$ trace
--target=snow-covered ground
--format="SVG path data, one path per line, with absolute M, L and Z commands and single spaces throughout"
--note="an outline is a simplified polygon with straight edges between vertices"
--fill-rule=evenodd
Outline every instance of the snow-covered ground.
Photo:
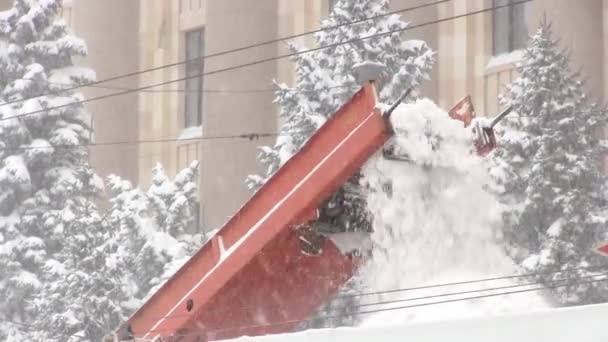
M 602 342 L 607 340 L 606 333 L 608 329 L 606 322 L 608 315 L 608 305 L 602 305 L 549 310 L 523 314 L 429 323 L 383 327 L 367 327 L 315 330 L 311 330 L 299 333 L 252 338 L 242 338 L 235 341 L 242 342 L 366 342 L 372 341 L 391 342 L 415 341 L 420 342 L 454 341 L 479 342 L 539 342 L 543 341 L 560 342 Z
M 395 162 L 378 156 L 366 163 L 363 176 L 372 189 L 368 197 L 368 204 L 374 216 L 374 252 L 371 262 L 362 272 L 362 280 L 368 291 L 381 291 L 513 275 L 518 273 L 516 266 L 506 254 L 500 242 L 498 202 L 483 189 L 490 180 L 481 159 L 472 152 L 471 132 L 463 127 L 463 123 L 452 119 L 430 100 L 423 99 L 414 103 L 402 105 L 393 113 L 392 120 L 396 133 L 397 153 L 406 154 L 416 163 Z M 549 307 L 548 303 L 541 292 L 530 292 L 500 296 L 375 313 L 363 317 L 363 326 L 387 325 L 522 312 Z M 365 306 L 362 310 L 369 311 L 399 306 L 406 306 L 525 289 L 530 287 L 504 289 L 506 287 L 533 282 L 530 278 L 482 282 L 471 284 L 395 293 L 366 297 L 363 304 L 425 296 L 442 296 L 449 293 L 481 290 L 466 295 L 441 297 L 382 305 Z M 387 188 L 389 179 L 392 183 L 392 189 Z

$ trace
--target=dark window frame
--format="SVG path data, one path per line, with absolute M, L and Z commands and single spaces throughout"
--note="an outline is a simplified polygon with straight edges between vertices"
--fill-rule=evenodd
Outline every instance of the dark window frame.
M 194 220 L 192 229 L 194 233 L 195 232 L 200 233 L 201 231 L 202 222 L 201 221 L 202 217 L 201 212 L 201 204 L 199 200 L 197 200 L 194 205 Z
M 494 56 L 513 52 L 524 48 L 526 44 L 528 36 L 528 31 L 526 23 L 526 4 L 518 4 L 493 10 L 492 13 L 492 52 Z M 492 0 L 491 2 L 493 7 L 503 6 L 510 4 L 516 3 L 520 0 Z
M 185 75 L 186 77 L 184 89 L 184 128 L 201 126 L 203 122 L 203 95 L 204 78 L 202 75 L 204 72 L 204 59 L 200 58 L 204 56 L 205 46 L 205 29 L 203 27 L 185 32 L 184 38 L 185 38 L 184 48 L 186 61 L 193 60 L 185 64 Z

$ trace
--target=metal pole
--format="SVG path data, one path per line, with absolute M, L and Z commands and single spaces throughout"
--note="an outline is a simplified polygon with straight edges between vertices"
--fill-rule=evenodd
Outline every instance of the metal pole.
M 512 112 L 513 108 L 514 107 L 510 106 L 492 120 L 492 122 L 489 128 L 494 128 L 495 125 L 499 122 L 507 115 Z
M 408 95 L 409 96 L 412 91 L 412 88 L 408 88 L 399 98 L 386 112 L 384 115 L 386 119 L 389 119 L 394 110 L 398 107 L 398 105 L 402 103 L 405 99 Z

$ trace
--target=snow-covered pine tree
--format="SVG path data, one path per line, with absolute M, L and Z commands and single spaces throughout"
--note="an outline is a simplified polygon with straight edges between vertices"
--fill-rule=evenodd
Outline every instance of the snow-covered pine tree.
M 81 198 L 78 206 L 71 207 L 63 212 L 61 225 L 66 232 L 64 247 L 54 255 L 53 259 L 45 263 L 40 295 L 36 297 L 36 307 L 39 313 L 35 331 L 27 337 L 32 340 L 55 341 L 98 341 L 105 334 L 115 328 L 136 309 L 166 280 L 173 274 L 204 241 L 201 235 L 186 232 L 194 219 L 196 162 L 189 167 L 183 170 L 172 180 L 165 175 L 163 168 L 159 164 L 153 171 L 153 184 L 146 193 L 116 176 L 110 176 L 107 181 L 112 205 L 107 214 L 101 217 L 95 207 Z M 100 189 L 92 189 L 91 194 L 98 193 Z M 73 201 L 75 197 L 69 197 L 68 201 Z
M 154 286 L 147 291 L 144 298 L 148 297 L 183 265 L 191 255 L 195 253 L 206 241 L 208 237 L 192 228 L 196 218 L 196 177 L 198 173 L 198 161 L 193 161 L 190 166 L 182 170 L 172 179 L 168 178 L 160 164 L 153 169 L 153 183 L 146 193 L 149 208 L 147 218 L 153 222 L 147 227 L 156 227 L 155 233 L 147 236 L 147 244 L 163 252 L 166 257 L 167 261 L 155 280 Z
M 125 316 L 122 304 L 130 298 L 124 287 L 122 276 L 125 269 L 119 259 L 113 258 L 112 252 L 117 242 L 110 227 L 100 215 L 96 207 L 89 201 L 90 195 L 99 193 L 100 189 L 89 183 L 94 176 L 90 171 L 82 170 L 88 174 L 83 175 L 83 189 L 89 189 L 90 194 L 70 195 L 65 200 L 72 205 L 63 210 L 60 220 L 56 225 L 62 227 L 63 237 L 62 246 L 45 265 L 42 276 L 43 282 L 42 290 L 35 300 L 38 312 L 36 324 L 37 332 L 34 336 L 35 340 L 53 342 L 99 341 L 103 336 L 121 323 Z
M 276 82 L 276 102 L 279 106 L 282 123 L 279 136 L 274 146 L 261 147 L 258 159 L 266 168 L 265 174 L 248 176 L 247 183 L 251 189 L 257 188 L 297 151 L 315 131 L 357 92 L 360 87 L 353 72 L 353 65 L 368 61 L 385 64 L 386 68 L 383 82 L 379 84 L 381 101 L 388 103 L 395 101 L 407 87 L 416 88 L 426 79 L 434 61 L 434 54 L 425 42 L 417 40 L 405 40 L 403 31 L 367 39 L 355 40 L 384 32 L 403 30 L 409 25 L 397 15 L 389 15 L 351 25 L 349 23 L 370 17 L 386 14 L 390 9 L 390 0 L 339 0 L 335 4 L 328 18 L 322 21 L 320 28 L 324 30 L 314 35 L 314 45 L 320 47 L 348 41 L 350 43 L 298 55 L 292 58 L 295 68 L 296 77 L 292 86 Z M 340 229 L 350 231 L 371 230 L 371 219 L 367 212 L 365 200 L 360 196 L 361 190 L 357 174 L 346 186 L 335 194 L 334 199 L 342 203 L 344 212 L 337 220 Z M 347 312 L 350 304 L 342 300 L 329 305 L 323 311 L 331 315 L 338 311 Z M 347 318 L 338 321 L 326 322 L 315 322 L 312 326 L 351 324 L 354 319 Z M 291 42 L 288 47 L 293 52 L 307 50 Z M 345 25 L 334 29 L 326 29 L 338 25 Z
M 166 175 L 162 166 L 157 165 L 153 170 L 152 186 L 145 192 L 116 176 L 109 176 L 107 182 L 110 192 L 112 205 L 107 220 L 115 233 L 117 242 L 112 254 L 123 267 L 123 281 L 131 299 L 124 303 L 125 312 L 130 313 L 134 310 L 182 265 L 205 241 L 204 235 L 191 231 L 195 217 L 196 189 L 195 178 L 197 173 L 198 163 L 194 161 L 190 166 L 181 171 L 172 180 Z
M 82 219 L 75 214 L 95 209 L 90 200 L 102 186 L 99 178 L 93 174 L 87 162 L 88 150 L 79 145 L 88 145 L 90 136 L 89 115 L 78 102 L 83 96 L 71 91 L 61 91 L 67 87 L 94 80 L 93 71 L 73 66 L 72 57 L 86 55 L 85 43 L 69 33 L 63 21 L 56 19 L 61 0 L 15 0 L 12 8 L 0 14 L 0 44 L 3 51 L 0 55 L 0 99 L 3 103 L 0 112 L 0 266 L 4 270 L 0 291 L 3 303 L 0 307 L 0 319 L 31 323 L 40 323 L 40 309 L 50 303 L 40 303 L 40 295 L 48 285 L 46 269 L 64 267 L 67 273 L 82 272 L 89 274 L 95 270 L 68 269 L 74 262 L 65 254 L 69 249 L 78 250 L 80 241 L 69 237 L 77 230 L 90 228 L 75 223 Z M 57 307 L 56 315 L 67 314 Z M 85 237 L 90 233 L 83 231 Z
M 560 48 L 552 36 L 552 27 L 545 19 L 531 39 L 518 69 L 519 77 L 510 84 L 501 100 L 504 106 L 512 106 L 519 119 L 505 121 L 505 128 L 500 135 L 500 148 L 495 152 L 493 172 L 499 184 L 499 195 L 505 205 L 504 218 L 504 235 L 509 249 L 517 261 L 530 271 L 543 273 L 539 277 L 546 285 L 582 282 L 579 277 L 598 273 L 598 269 L 581 269 L 566 275 L 548 272 L 598 265 L 606 266 L 608 262 L 592 253 L 593 244 L 607 237 L 606 218 L 602 216 L 604 201 L 601 191 L 605 180 L 600 166 L 605 149 L 600 136 L 602 127 L 606 124 L 606 111 L 590 102 L 584 91 L 578 74 L 571 71 L 568 52 Z M 590 303 L 608 300 L 608 287 L 604 281 L 590 284 L 574 285 L 554 290 L 560 300 L 567 304 Z
M 281 133 L 274 146 L 266 146 L 261 148 L 259 159 L 267 169 L 264 176 L 253 175 L 248 178 L 248 183 L 251 188 L 259 186 L 302 146 L 305 141 L 360 88 L 353 73 L 353 66 L 361 62 L 370 61 L 385 64 L 388 77 L 381 90 L 381 100 L 385 102 L 395 101 L 407 87 L 418 87 L 423 80 L 427 79 L 434 60 L 433 53 L 425 42 L 414 40 L 404 40 L 401 32 L 371 38 L 351 41 L 357 38 L 362 38 L 380 33 L 405 29 L 408 24 L 402 21 L 398 15 L 391 15 L 350 25 L 344 24 L 370 17 L 386 14 L 390 8 L 390 0 L 365 0 L 357 1 L 339 0 L 335 5 L 328 18 L 322 21 L 320 29 L 325 29 L 338 25 L 346 25 L 333 29 L 321 31 L 314 36 L 315 45 L 320 47 L 348 41 L 349 43 L 298 55 L 291 58 L 295 66 L 296 78 L 293 86 L 277 83 L 276 101 L 280 107 L 280 114 L 283 123 L 280 129 Z M 290 42 L 289 48 L 293 53 L 307 49 Z
M 176 237 L 186 233 L 191 229 L 195 216 L 193 212 L 196 209 L 192 206 L 196 201 L 196 190 L 195 179 L 198 167 L 198 162 L 194 162 L 189 166 L 176 175 L 175 179 L 171 180 L 166 174 L 162 165 L 158 164 L 153 170 L 152 184 L 147 193 L 147 197 L 154 209 L 154 219 L 158 227 L 162 228 L 168 233 Z
M 105 215 L 100 215 L 93 202 L 103 191 L 103 183 L 89 167 L 87 146 L 90 137 L 89 116 L 80 102 L 82 95 L 64 89 L 95 80 L 92 70 L 73 66 L 72 57 L 86 55 L 85 43 L 68 32 L 63 20 L 56 18 L 62 0 L 16 0 L 11 9 L 0 14 L 0 167 L 0 312 L 0 339 L 4 341 L 95 341 L 111 330 L 148 296 L 153 287 L 159 285 L 204 241 L 187 233 L 194 216 L 194 204 L 196 164 L 183 171 L 173 180 L 166 179 L 144 193 L 137 189 L 123 187 L 112 209 Z M 134 286 L 137 276 L 149 272 L 145 286 Z M 151 258 L 160 260 L 152 271 L 147 263 Z M 161 178 L 162 169 L 156 174 Z M 110 182 L 114 190 L 118 186 Z
M 144 192 L 137 188 L 133 187 L 131 183 L 114 175 L 107 177 L 106 183 L 110 198 L 111 208 L 107 214 L 106 221 L 114 235 L 114 243 L 109 254 L 114 261 L 122 266 L 121 277 L 129 300 L 123 303 L 123 309 L 127 314 L 137 309 L 141 303 L 142 293 L 152 287 L 150 284 L 157 275 L 158 270 L 163 268 L 164 258 L 156 253 L 152 248 L 146 246 L 146 237 L 143 232 L 143 217 L 147 211 L 148 204 Z

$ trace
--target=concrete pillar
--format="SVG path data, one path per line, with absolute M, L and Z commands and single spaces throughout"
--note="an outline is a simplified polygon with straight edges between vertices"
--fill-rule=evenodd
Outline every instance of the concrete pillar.
M 85 58 L 77 60 L 77 64 L 90 67 L 96 71 L 98 80 L 133 72 L 139 70 L 138 57 L 138 19 L 139 0 L 125 0 L 75 0 L 72 5 L 73 31 L 87 42 L 89 55 Z M 93 114 L 94 142 L 99 143 L 121 141 L 138 140 L 137 92 L 85 104 L 87 110 Z M 96 171 L 103 176 L 113 173 L 137 183 L 138 167 L 138 144 L 126 145 L 99 146 L 91 148 L 92 163 Z M 138 88 L 138 76 L 102 84 L 106 86 L 125 88 Z M 96 88 L 86 88 L 82 92 L 89 98 L 119 91 Z
M 439 51 L 439 27 L 435 24 L 431 24 L 422 27 L 404 31 L 403 38 L 407 40 L 411 39 L 422 40 L 426 42 L 434 52 Z M 440 6 L 435 5 L 416 10 L 404 12 L 399 14 L 402 20 L 409 23 L 414 26 L 435 21 L 439 17 Z M 437 101 L 439 94 L 439 70 L 440 54 L 436 54 L 436 62 L 430 74 L 431 80 L 424 83 L 420 90 L 420 95 Z M 429 3 L 428 1 L 420 0 L 393 0 L 391 3 L 391 12 L 414 7 Z
M 201 201 L 203 223 L 206 229 L 216 228 L 222 224 L 252 195 L 245 185 L 245 178 L 249 174 L 263 171 L 256 158 L 258 145 L 273 144 L 276 138 L 272 138 L 250 141 L 243 139 L 202 140 L 201 167 Z M 208 1 L 205 32 L 206 54 L 214 53 L 272 39 L 278 36 L 278 0 L 224 0 L 220 1 Z M 205 95 L 203 111 L 203 136 L 231 135 L 252 132 L 273 132 L 277 130 L 277 108 L 272 102 L 274 95 L 270 92 L 264 93 L 209 93 Z M 262 89 L 271 87 L 271 82 L 277 76 L 278 63 L 274 61 L 228 72 L 219 73 L 205 78 L 204 87 L 208 89 L 233 90 Z M 275 44 L 207 60 L 204 69 L 209 72 L 228 67 L 278 55 L 278 45 Z

